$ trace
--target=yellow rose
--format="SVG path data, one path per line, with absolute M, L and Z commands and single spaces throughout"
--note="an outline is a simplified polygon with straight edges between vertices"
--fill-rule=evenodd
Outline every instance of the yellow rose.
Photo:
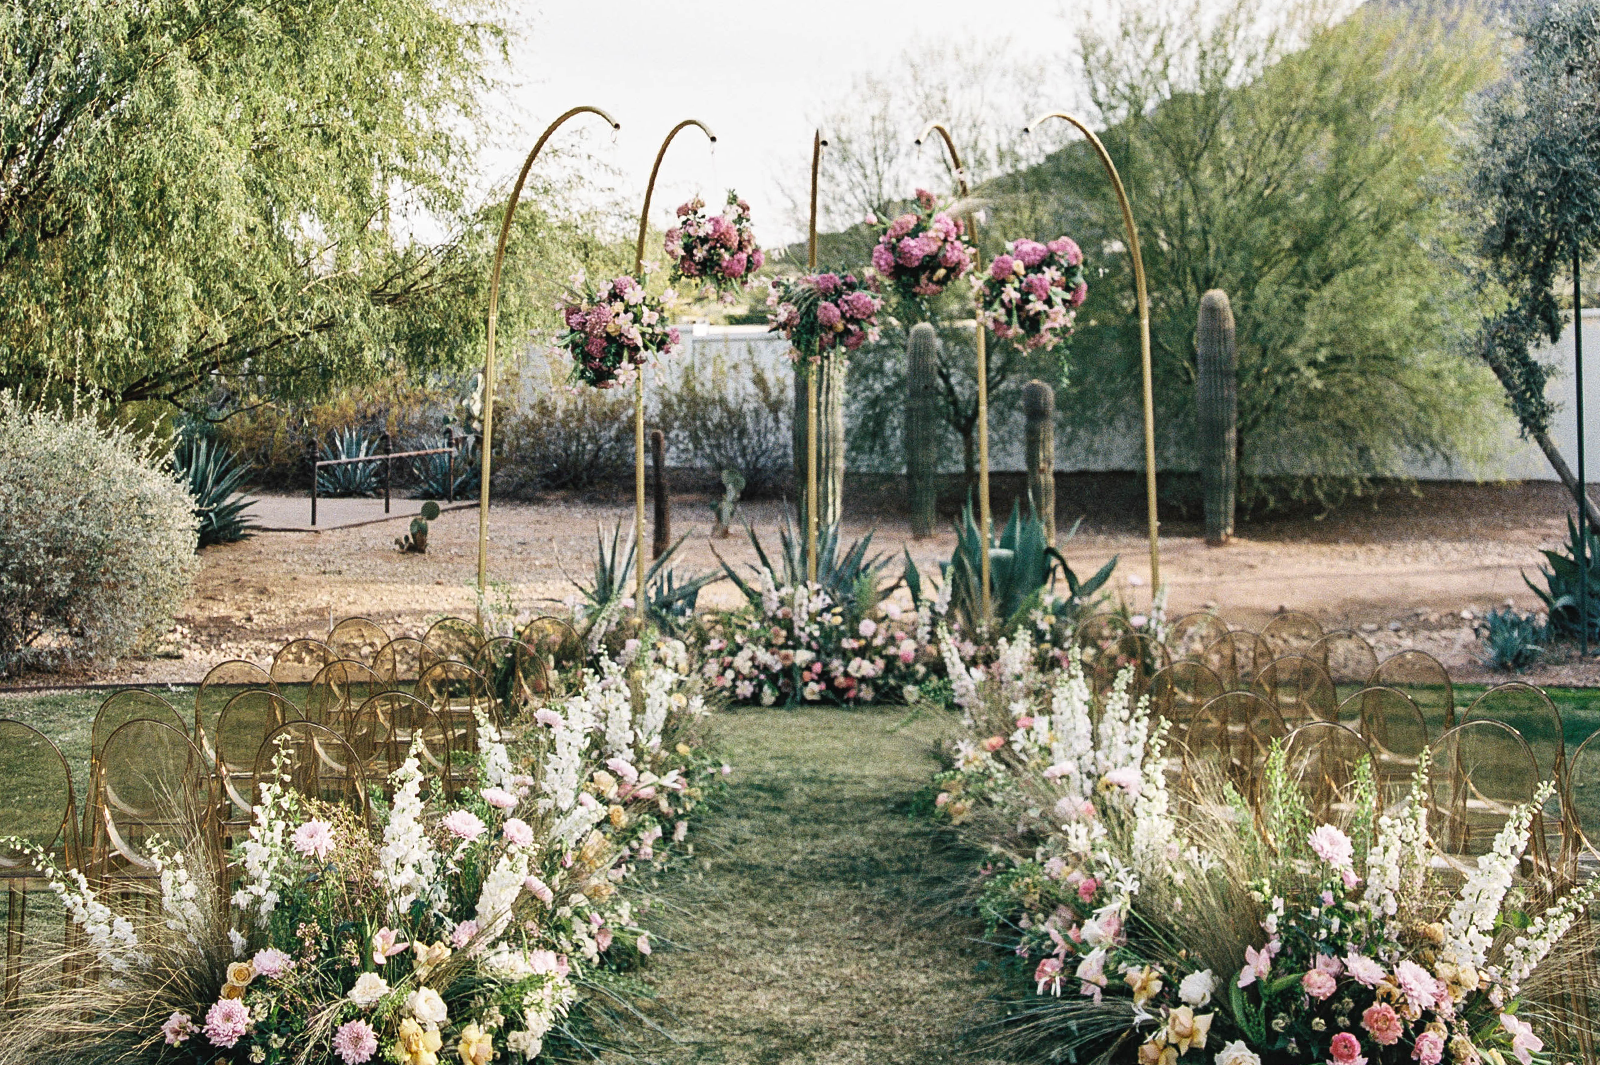
M 1154 966 L 1130 969 L 1125 975 L 1125 980 L 1132 991 L 1135 1005 L 1142 1006 L 1151 998 L 1160 993 L 1164 986 Z
M 416 960 L 416 966 L 420 969 L 430 968 L 439 964 L 448 959 L 453 951 L 442 942 L 436 942 L 430 945 L 418 941 L 411 944 Z
M 219 995 L 223 999 L 241 999 L 245 991 L 245 987 L 235 984 L 224 984 Z
M 475 1022 L 466 1026 L 461 1034 L 458 1046 L 458 1052 L 464 1065 L 485 1065 L 494 1058 L 493 1040 L 490 1034 L 481 1030 Z
M 250 961 L 237 961 L 230 963 L 227 967 L 227 973 L 226 982 L 230 985 L 234 985 L 242 988 L 248 986 L 256 974 Z
M 1167 1039 L 1177 1050 L 1178 1054 L 1182 1055 L 1192 1048 L 1204 1048 L 1213 1014 L 1196 1016 L 1191 1007 L 1186 1005 L 1170 1011 L 1167 1028 Z
M 627 822 L 627 815 L 625 809 L 619 805 L 613 805 L 609 807 L 608 815 L 610 823 L 614 828 L 620 829 L 626 826 Z
M 1153 1038 L 1140 1046 L 1138 1053 L 1138 1059 L 1139 1065 L 1176 1065 L 1178 1056 L 1177 1052 L 1172 1046 L 1163 1044 L 1158 1038 Z
M 401 1021 L 397 1034 L 397 1045 L 405 1065 L 438 1065 L 438 1053 L 442 1046 L 442 1038 L 436 1027 L 424 1028 L 413 1019 L 408 1017 Z

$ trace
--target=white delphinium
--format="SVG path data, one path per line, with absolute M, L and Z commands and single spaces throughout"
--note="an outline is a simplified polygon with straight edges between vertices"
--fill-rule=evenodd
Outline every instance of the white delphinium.
M 529 854 L 527 848 L 512 845 L 498 860 L 482 884 L 476 906 L 474 919 L 478 929 L 474 953 L 481 952 L 497 942 L 512 920 L 514 906 L 521 893 L 529 871 Z
M 1124 769 L 1139 771 L 1148 737 L 1148 699 L 1141 699 L 1137 706 L 1132 704 L 1128 692 L 1134 669 L 1130 665 L 1119 672 L 1104 704 L 1099 724 L 1096 751 L 1096 769 L 1101 775 Z
M 683 697 L 675 691 L 682 678 L 676 671 L 652 662 L 646 674 L 644 684 L 644 704 L 635 726 L 635 740 L 641 753 L 659 749 L 662 731 L 676 699 L 681 706 Z
M 559 819 L 551 830 L 552 840 L 566 847 L 573 846 L 607 815 L 607 808 L 586 793 L 578 796 L 576 804 Z
M 1098 775 L 1096 764 L 1092 710 L 1092 693 L 1084 677 L 1078 652 L 1075 647 L 1069 653 L 1067 668 L 1054 687 L 1051 700 L 1052 764 L 1045 776 L 1057 781 L 1059 789 L 1080 802 L 1089 798 Z
M 758 574 L 761 596 L 762 607 L 764 616 L 768 618 L 775 618 L 781 608 L 781 594 L 774 581 L 771 571 L 763 567 Z
M 606 636 L 614 625 L 618 615 L 622 612 L 625 601 L 623 595 L 617 594 L 607 601 L 598 611 L 589 629 L 587 636 L 587 649 L 590 656 L 599 654 Z
M 581 786 L 589 735 L 599 719 L 598 709 L 590 700 L 590 696 L 600 696 L 601 680 L 591 673 L 586 673 L 583 690 L 552 710 L 561 719 L 551 726 L 551 745 L 544 758 L 540 788 L 546 793 L 539 803 L 542 810 L 564 814 L 573 809 Z
M 190 876 L 183 853 L 179 851 L 168 852 L 164 845 L 157 843 L 151 847 L 150 856 L 159 873 L 162 911 L 167 929 L 183 934 L 190 943 L 198 945 L 200 932 L 204 929 L 206 922 L 205 914 L 199 903 L 199 887 Z
M 1428 751 L 1424 748 L 1403 809 L 1395 816 L 1383 816 L 1378 819 L 1374 843 L 1367 857 L 1367 881 L 1366 904 L 1375 917 L 1393 917 L 1398 911 L 1401 891 L 1419 889 L 1427 867 L 1427 797 Z
M 1135 824 L 1132 839 L 1132 854 L 1137 869 L 1147 874 L 1168 868 L 1173 854 L 1182 849 L 1177 837 L 1177 825 L 1170 815 L 1164 754 L 1166 734 L 1170 722 L 1163 721 L 1157 727 L 1155 735 L 1151 738 L 1144 762 L 1141 786 L 1134 800 Z
M 963 661 L 947 628 L 941 624 L 938 631 L 938 638 L 940 649 L 951 685 L 954 701 L 967 714 L 967 723 L 971 725 L 971 714 L 979 705 L 979 697 L 975 680 Z
M 1025 702 L 1033 686 L 1030 682 L 1037 677 L 1033 666 L 1034 644 L 1026 630 L 1019 630 L 1012 639 L 999 639 L 993 675 L 999 680 L 1001 701 L 1008 705 Z
M 437 882 L 438 854 L 425 832 L 423 822 L 424 805 L 420 795 L 422 780 L 419 755 L 421 742 L 420 734 L 414 741 L 407 759 L 390 777 L 394 787 L 394 799 L 383 834 L 383 845 L 378 854 L 377 883 L 386 889 L 397 912 L 404 914 L 415 900 L 422 898 L 435 905 L 442 896 Z
M 280 896 L 276 885 L 278 872 L 287 859 L 286 841 L 289 831 L 289 818 L 298 808 L 298 796 L 283 785 L 287 755 L 281 747 L 274 757 L 272 777 L 260 787 L 260 797 L 255 807 L 253 820 L 242 848 L 243 878 L 232 898 L 233 904 L 260 927 L 265 928 Z
M 932 605 L 932 610 L 934 614 L 944 618 L 948 613 L 953 591 L 953 582 L 946 580 L 941 585 Z
M 475 705 L 473 713 L 476 719 L 479 741 L 481 770 L 483 775 L 483 785 L 487 788 L 505 788 L 507 784 L 516 774 L 514 765 L 498 730 L 484 708 Z
M 1476 869 L 1468 875 L 1445 923 L 1445 941 L 1441 952 L 1443 960 L 1459 967 L 1482 968 L 1493 941 L 1495 926 L 1506 893 L 1512 885 L 1514 871 L 1528 842 L 1530 825 L 1536 810 L 1542 807 L 1553 792 L 1553 784 L 1545 781 L 1536 793 L 1533 802 L 1518 807 L 1496 835 L 1490 852 L 1479 857 Z
M 1504 993 L 1507 998 L 1515 998 L 1522 982 L 1528 978 L 1600 894 L 1600 878 L 1594 878 L 1584 885 L 1573 889 L 1533 921 L 1525 931 L 1514 939 L 1505 949 L 1502 978 Z
M 149 965 L 149 957 L 139 950 L 136 931 L 129 919 L 115 914 L 97 898 L 81 871 L 71 868 L 63 874 L 41 848 L 19 838 L 9 837 L 0 841 L 30 856 L 33 862 L 74 923 L 82 928 L 100 963 L 115 973 L 124 973 Z M 113 986 L 120 986 L 120 981 L 114 981 Z

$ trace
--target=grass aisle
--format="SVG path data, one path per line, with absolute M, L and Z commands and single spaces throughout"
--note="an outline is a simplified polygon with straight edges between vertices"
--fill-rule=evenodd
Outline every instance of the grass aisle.
M 652 1013 L 677 1042 L 661 1039 L 639 1056 L 668 1065 L 809 1065 L 984 1064 L 959 1038 L 974 1017 L 975 1001 L 999 989 L 993 976 L 974 971 L 989 953 L 971 941 L 977 926 L 939 913 L 940 874 L 951 868 L 930 852 L 928 835 L 899 808 L 931 773 L 930 742 L 954 722 L 942 716 L 922 718 L 893 733 L 894 716 L 833 710 L 775 711 L 745 710 L 719 717 L 718 733 L 734 772 L 727 804 L 690 833 L 698 842 L 693 868 L 661 878 L 665 905 L 645 918 L 662 942 L 646 974 L 659 998 Z

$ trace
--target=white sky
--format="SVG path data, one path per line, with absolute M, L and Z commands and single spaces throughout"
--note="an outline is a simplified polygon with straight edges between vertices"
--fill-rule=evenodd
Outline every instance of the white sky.
M 799 0 L 782 4 L 766 0 L 611 0 L 602 3 L 552 0 L 519 16 L 521 37 L 512 47 L 509 100 L 499 106 L 508 134 L 482 154 L 482 179 L 489 184 L 509 180 L 542 128 L 569 107 L 588 103 L 608 110 L 623 126 L 613 145 L 599 118 L 580 115 L 557 138 L 582 125 L 590 130 L 589 144 L 620 171 L 619 193 L 640 205 L 651 163 L 662 139 L 678 120 L 693 117 L 705 122 L 719 137 L 714 154 L 696 129 L 682 131 L 667 154 L 651 211 L 658 221 L 695 191 L 716 204 L 729 186 L 749 199 L 759 236 L 768 245 L 796 239 L 778 184 L 783 167 L 804 170 L 816 114 L 843 95 L 854 75 L 895 59 L 917 38 L 962 36 L 981 41 L 1007 39 L 1056 54 L 1067 52 L 1071 22 L 1061 16 L 1061 0 L 1013 0 L 1005 4 L 964 0 Z

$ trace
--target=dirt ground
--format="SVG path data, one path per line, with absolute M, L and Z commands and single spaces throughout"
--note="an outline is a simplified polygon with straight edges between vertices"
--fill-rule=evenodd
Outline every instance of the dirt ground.
M 1564 539 L 1565 497 L 1552 483 L 1492 485 L 1434 484 L 1397 489 L 1356 501 L 1325 517 L 1291 516 L 1253 521 L 1225 548 L 1206 547 L 1197 520 L 1162 519 L 1161 574 L 1170 590 L 1169 616 L 1210 608 L 1238 627 L 1257 628 L 1279 610 L 1304 611 L 1327 628 L 1358 627 L 1376 644 L 1380 655 L 1415 646 L 1439 656 L 1459 680 L 1488 680 L 1473 622 L 1489 608 L 1511 602 L 1525 610 L 1540 605 L 1521 575 L 1537 576 L 1540 550 Z M 447 513 L 434 523 L 427 555 L 402 555 L 393 547 L 405 520 L 322 531 L 262 533 L 242 543 L 208 548 L 189 603 L 160 656 L 128 662 L 105 674 L 80 678 L 30 677 L 25 682 L 193 682 L 226 657 L 266 660 L 288 638 L 325 634 L 332 619 L 365 614 L 397 634 L 420 634 L 432 618 L 474 612 L 478 512 L 467 508 Z M 507 585 L 521 614 L 561 612 L 593 569 L 597 531 L 631 519 L 632 507 L 622 500 L 495 504 L 490 514 L 489 578 Z M 1082 577 L 1116 553 L 1115 593 L 1141 609 L 1149 604 L 1149 556 L 1136 481 L 1069 477 L 1057 489 L 1062 530 L 1081 514 L 1084 524 L 1062 551 Z M 875 530 L 874 546 L 899 557 L 904 546 L 926 573 L 953 549 L 953 532 L 914 542 L 892 494 L 867 487 L 846 498 L 846 534 L 852 538 Z M 709 540 L 709 511 L 704 498 L 681 496 L 674 500 L 674 532 L 690 534 L 676 562 L 679 572 L 700 573 L 717 568 L 719 556 L 741 569 L 755 557 L 742 531 L 727 540 Z M 1527 674 L 1535 683 L 1600 683 L 1600 664 L 1557 662 Z M 783 504 L 767 501 L 742 508 L 770 551 L 776 551 Z M 739 593 L 727 581 L 704 591 L 701 605 L 734 605 Z M 997 521 L 1009 512 L 1008 484 L 997 481 Z

